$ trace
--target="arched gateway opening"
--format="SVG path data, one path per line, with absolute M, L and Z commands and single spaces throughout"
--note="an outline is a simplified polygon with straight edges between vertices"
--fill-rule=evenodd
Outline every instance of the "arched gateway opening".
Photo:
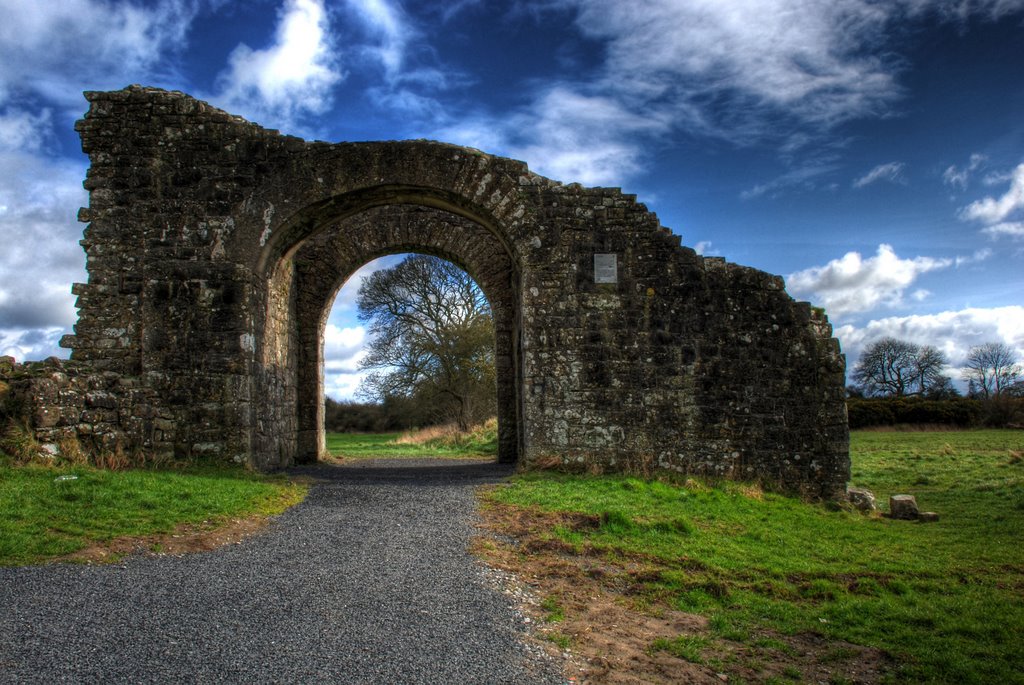
M 349 273 L 374 257 L 403 250 L 435 254 L 463 267 L 486 292 L 495 314 L 501 459 L 576 469 L 646 472 L 660 470 L 748 479 L 822 498 L 842 493 L 849 473 L 844 360 L 824 313 L 788 296 L 780 277 L 694 253 L 634 197 L 616 189 L 566 185 L 531 172 L 524 163 L 442 143 L 423 141 L 328 144 L 279 135 L 180 93 L 133 86 L 121 91 L 86 93 L 91 109 L 76 127 L 92 163 L 85 183 L 91 202 L 83 211 L 89 283 L 75 285 L 80 315 L 75 334 L 66 338 L 75 368 L 61 373 L 60 411 L 40 414 L 39 439 L 56 442 L 69 434 L 167 455 L 235 460 L 268 469 L 314 460 L 322 453 L 322 333 L 329 303 Z
M 283 254 L 273 269 L 270 281 L 271 296 L 264 343 L 266 368 L 278 367 L 287 370 L 279 382 L 279 408 L 268 405 L 268 415 L 287 415 L 290 404 L 295 406 L 296 420 L 295 436 L 268 431 L 266 438 L 272 442 L 260 448 L 285 455 L 294 448 L 294 463 L 313 463 L 324 455 L 323 379 L 324 375 L 323 339 L 330 308 L 340 288 L 360 266 L 378 257 L 399 252 L 417 252 L 442 257 L 463 269 L 475 280 L 490 303 L 494 321 L 499 461 L 515 462 L 519 451 L 518 350 L 517 291 L 519 278 L 509 249 L 484 225 L 451 212 L 415 204 L 396 204 L 373 207 L 345 216 L 319 216 L 312 224 L 314 231 Z M 286 305 L 290 311 L 273 311 Z M 288 321 L 288 325 L 276 325 L 276 321 Z M 293 364 L 281 359 L 293 356 Z

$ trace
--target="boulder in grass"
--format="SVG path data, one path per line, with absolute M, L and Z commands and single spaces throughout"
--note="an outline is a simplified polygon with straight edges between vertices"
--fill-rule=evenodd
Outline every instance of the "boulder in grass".
M 923 523 L 930 522 L 937 522 L 939 519 L 939 514 L 935 512 L 920 512 L 918 517 L 918 521 Z
M 852 506 L 856 509 L 863 512 L 869 513 L 877 510 L 876 499 L 873 493 L 866 488 L 850 487 L 847 490 L 847 499 Z
M 892 495 L 889 501 L 890 517 L 894 519 L 907 520 L 917 520 L 919 516 L 919 511 L 916 499 L 913 495 Z

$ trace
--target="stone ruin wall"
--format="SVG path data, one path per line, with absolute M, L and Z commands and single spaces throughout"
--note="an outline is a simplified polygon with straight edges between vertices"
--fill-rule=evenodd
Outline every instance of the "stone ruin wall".
M 327 144 L 281 136 L 179 93 L 133 86 L 123 91 L 87 94 L 91 109 L 77 127 L 92 163 L 86 181 L 91 205 L 81 211 L 90 282 L 76 285 L 80 321 L 63 343 L 72 349 L 72 361 L 44 372 L 63 391 L 59 425 L 36 421 L 36 428 L 86 434 L 97 425 L 131 446 L 174 458 L 205 456 L 271 469 L 314 459 L 319 453 L 317 402 L 308 382 L 319 377 L 321 320 L 344 279 L 367 258 L 410 249 L 434 253 L 460 264 L 497 296 L 503 313 L 499 402 L 505 406 L 503 458 L 531 464 L 642 472 L 660 469 L 752 480 L 825 498 L 843 492 L 849 471 L 843 358 L 824 313 L 786 295 L 782 278 L 694 253 L 641 204 L 618 189 L 564 185 L 531 173 L 523 163 L 433 142 Z M 615 264 L 616 282 L 596 283 L 595 254 Z

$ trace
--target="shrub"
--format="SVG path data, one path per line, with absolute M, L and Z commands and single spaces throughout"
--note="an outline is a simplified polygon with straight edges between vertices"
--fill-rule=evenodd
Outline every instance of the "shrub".
M 905 425 L 939 425 L 963 428 L 976 426 L 990 422 L 986 419 L 990 413 L 987 403 L 975 399 L 963 398 L 955 398 L 940 400 L 932 400 L 914 397 L 862 398 L 847 398 L 847 405 L 850 429 L 854 429 L 878 426 Z

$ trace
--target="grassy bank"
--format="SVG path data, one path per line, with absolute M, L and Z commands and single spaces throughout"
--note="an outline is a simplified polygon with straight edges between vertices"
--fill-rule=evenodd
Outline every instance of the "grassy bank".
M 56 469 L 39 466 L 0 466 L 0 565 L 19 565 L 44 562 L 76 553 L 90 546 L 111 544 L 133 538 L 209 531 L 241 517 L 259 517 L 277 514 L 301 500 L 305 494 L 304 486 L 243 471 L 237 468 L 194 468 L 179 470 L 139 470 L 109 471 L 80 466 Z M 161 543 L 155 538 L 147 543 L 156 551 Z
M 1024 431 L 970 431 L 929 433 L 857 432 L 852 437 L 853 484 L 871 488 L 883 504 L 890 493 L 915 494 L 922 509 L 939 512 L 940 522 L 924 524 L 871 517 L 762 492 L 755 487 L 731 484 L 710 487 L 694 481 L 680 484 L 615 477 L 581 477 L 545 474 L 525 475 L 487 495 L 505 522 L 532 520 L 516 532 L 522 544 L 536 555 L 575 559 L 575 571 L 622 595 L 632 607 L 697 613 L 707 618 L 707 629 L 660 636 L 646 647 L 650 652 L 670 652 L 746 679 L 791 683 L 810 676 L 799 661 L 782 674 L 750 662 L 789 658 L 795 636 L 809 636 L 836 645 L 849 644 L 871 648 L 888 661 L 885 678 L 899 682 L 1024 683 L 1024 551 L 1020 546 L 1024 520 Z M 850 682 L 841 665 L 830 671 L 832 683 Z

